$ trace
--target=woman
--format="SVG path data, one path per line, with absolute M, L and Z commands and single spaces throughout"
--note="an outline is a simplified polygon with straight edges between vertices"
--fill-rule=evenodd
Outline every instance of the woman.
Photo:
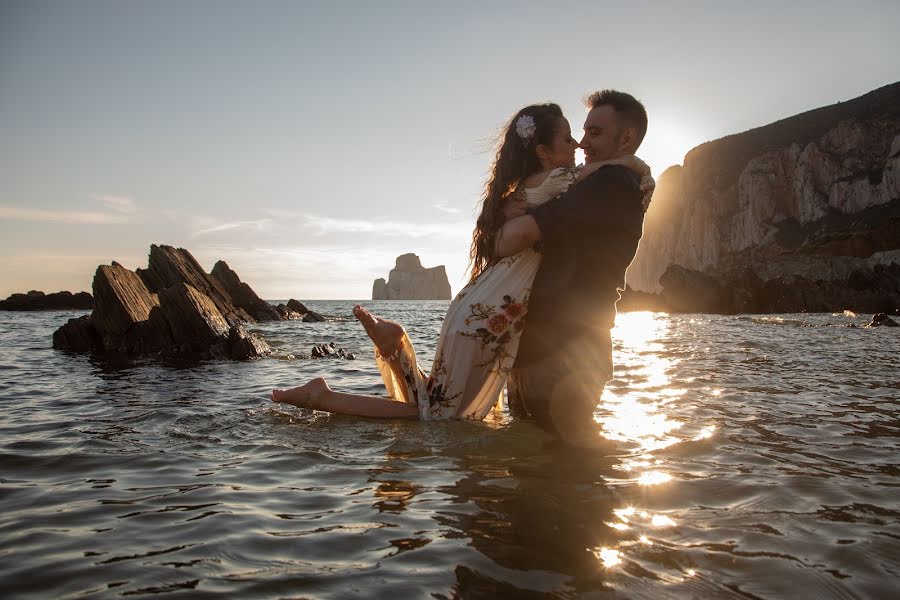
M 572 183 L 607 164 L 622 164 L 646 176 L 650 169 L 634 156 L 575 168 L 574 154 L 578 144 L 572 137 L 569 124 L 556 103 L 524 107 L 507 124 L 486 190 L 471 246 L 471 280 L 451 303 L 444 321 L 430 375 L 418 367 L 411 339 L 399 324 L 378 318 L 357 305 L 354 312 L 375 344 L 375 355 L 389 398 L 349 394 L 331 390 L 323 378 L 314 379 L 302 387 L 272 391 L 272 400 L 335 413 L 374 417 L 434 419 L 456 418 L 482 420 L 498 400 L 515 359 L 527 312 L 529 291 L 541 260 L 540 252 L 530 249 L 496 261 L 494 249 L 504 218 L 503 204 L 517 188 L 529 204 L 540 204 L 564 192 Z

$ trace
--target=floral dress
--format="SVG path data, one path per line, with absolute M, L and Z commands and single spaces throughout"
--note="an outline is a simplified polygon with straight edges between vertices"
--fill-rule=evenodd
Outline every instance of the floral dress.
M 542 258 L 540 253 L 532 249 L 527 249 L 515 255 L 504 258 L 488 268 L 458 293 L 450 305 L 444 321 L 431 371 L 427 374 L 419 368 L 411 340 L 405 334 L 397 356 L 403 375 L 402 380 L 390 366 L 389 362 L 376 351 L 376 360 L 389 396 L 393 399 L 417 405 L 420 419 L 427 420 L 455 418 L 481 420 L 488 414 L 500 397 L 515 359 L 528 311 L 528 302 L 532 284 Z M 552 171 L 538 187 L 523 189 L 526 201 L 534 206 L 562 194 L 578 177 L 577 168 L 559 168 Z

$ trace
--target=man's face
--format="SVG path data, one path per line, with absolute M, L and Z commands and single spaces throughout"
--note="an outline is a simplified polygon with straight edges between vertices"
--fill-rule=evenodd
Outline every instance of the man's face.
M 620 128 L 615 110 L 611 105 L 602 105 L 590 110 L 584 124 L 584 135 L 579 146 L 584 150 L 586 163 L 596 162 L 616 158 L 624 154 L 624 146 L 622 142 Z

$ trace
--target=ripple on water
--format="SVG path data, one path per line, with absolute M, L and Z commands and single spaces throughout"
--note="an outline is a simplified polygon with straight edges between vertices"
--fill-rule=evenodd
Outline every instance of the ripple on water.
M 322 324 L 283 322 L 258 325 L 279 357 L 245 363 L 113 361 L 53 352 L 49 336 L 71 313 L 0 314 L 0 397 L 8 400 L 0 424 L 0 536 L 0 584 L 18 597 L 108 596 L 160 594 L 340 598 L 349 595 L 415 597 L 579 597 L 602 593 L 617 597 L 889 597 L 897 594 L 900 519 L 892 491 L 898 484 L 897 454 L 900 338 L 895 331 L 863 329 L 867 315 L 810 315 L 724 316 L 639 313 L 621 315 L 614 337 L 616 371 L 595 414 L 599 425 L 621 445 L 613 457 L 562 449 L 530 423 L 512 420 L 504 411 L 481 423 L 420 423 L 336 417 L 270 403 L 268 392 L 324 374 L 335 387 L 359 393 L 383 393 L 366 336 L 349 315 L 354 301 L 309 303 L 311 309 L 343 319 Z M 426 365 L 433 354 L 446 303 L 365 303 L 407 327 Z M 332 341 L 358 356 L 354 361 L 309 359 L 311 345 Z

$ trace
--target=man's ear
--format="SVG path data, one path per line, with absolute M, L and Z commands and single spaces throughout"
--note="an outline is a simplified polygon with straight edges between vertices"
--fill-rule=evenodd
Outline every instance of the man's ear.
M 628 126 L 627 128 L 623 129 L 620 135 L 619 144 L 619 151 L 627 151 L 627 153 L 632 154 L 631 147 L 632 149 L 637 138 L 637 129 Z

